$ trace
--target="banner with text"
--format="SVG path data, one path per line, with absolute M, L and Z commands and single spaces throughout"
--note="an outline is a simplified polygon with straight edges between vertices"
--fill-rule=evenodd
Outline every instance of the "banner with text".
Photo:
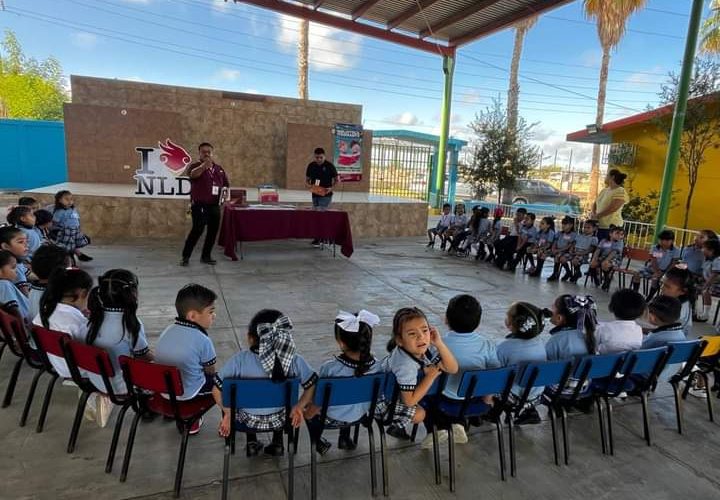
M 145 197 L 165 196 L 170 197 L 187 197 L 190 193 L 190 182 L 188 177 L 184 176 L 186 167 L 191 161 L 191 156 L 182 146 L 174 143 L 168 138 L 165 143 L 159 142 L 157 148 L 151 147 L 135 147 L 136 151 L 140 157 L 140 167 L 135 171 L 136 188 L 135 195 Z
M 363 130 L 362 125 L 346 124 L 337 123 L 334 129 L 334 163 L 338 172 L 339 180 L 345 182 L 354 182 L 361 181 L 362 177 L 362 140 Z

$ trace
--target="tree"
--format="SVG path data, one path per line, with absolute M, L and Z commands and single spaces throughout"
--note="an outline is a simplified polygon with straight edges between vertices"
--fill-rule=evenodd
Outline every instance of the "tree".
M 584 0 L 584 10 L 586 17 L 596 20 L 597 31 L 603 53 L 600 74 L 595 124 L 599 129 L 603 124 L 611 50 L 617 46 L 624 35 L 627 21 L 632 14 L 645 6 L 646 0 Z M 590 185 L 588 200 L 591 205 L 596 200 L 599 186 L 601 149 L 599 144 L 594 144 L 593 149 Z
M 690 83 L 686 113 L 679 154 L 679 167 L 687 174 L 688 190 L 685 205 L 683 228 L 687 228 L 694 193 L 700 170 L 705 163 L 705 152 L 711 148 L 720 148 L 720 63 L 710 58 L 697 58 L 694 65 L 692 78 Z M 658 95 L 662 104 L 674 106 L 677 99 L 680 75 L 674 72 L 669 75 L 667 83 L 663 84 Z M 663 133 L 662 141 L 667 144 L 672 124 L 672 115 L 666 115 L 655 118 L 654 123 Z
M 712 12 L 704 22 L 702 31 L 701 50 L 708 53 L 720 53 L 720 0 L 713 0 L 710 7 Z
M 23 118 L 53 120 L 60 120 L 63 116 L 63 103 L 68 99 L 63 84 L 62 70 L 59 62 L 51 56 L 42 62 L 25 56 L 18 40 L 12 31 L 6 30 L 4 39 L 0 43 L 0 113 L 10 118 Z
M 515 37 L 511 64 L 509 88 L 508 89 L 508 104 L 507 108 L 508 124 L 510 129 L 514 129 L 517 125 L 519 98 L 520 89 L 518 79 L 519 65 L 525 37 L 528 31 L 534 26 L 538 19 L 538 16 L 526 18 L 514 25 L 515 31 Z
M 494 99 L 493 104 L 477 114 L 474 120 L 469 126 L 475 134 L 471 142 L 472 152 L 469 164 L 461 167 L 460 172 L 463 177 L 473 188 L 477 197 L 482 198 L 496 189 L 498 196 L 498 203 L 501 199 L 502 190 L 513 187 L 516 179 L 526 176 L 528 171 L 537 163 L 540 149 L 531 144 L 533 124 L 527 124 L 524 119 L 519 118 L 516 127 L 510 130 L 507 112 L 500 99 Z
M 301 20 L 298 42 L 298 92 L 300 99 L 307 100 L 308 98 L 308 72 L 309 40 L 309 21 L 305 20 Z

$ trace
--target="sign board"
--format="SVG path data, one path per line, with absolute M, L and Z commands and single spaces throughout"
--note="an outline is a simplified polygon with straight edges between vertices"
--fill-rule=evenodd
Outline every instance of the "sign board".
M 190 179 L 184 175 L 187 166 L 192 160 L 190 154 L 180 145 L 173 143 L 169 138 L 163 143 L 158 141 L 158 147 L 136 147 L 135 149 L 140 158 L 140 167 L 135 171 L 136 188 L 135 195 L 140 197 L 159 196 L 187 198 L 190 193 Z
M 334 164 L 338 172 L 339 180 L 343 182 L 357 182 L 362 180 L 362 142 L 363 130 L 362 125 L 346 124 L 337 123 L 333 131 L 334 135 Z

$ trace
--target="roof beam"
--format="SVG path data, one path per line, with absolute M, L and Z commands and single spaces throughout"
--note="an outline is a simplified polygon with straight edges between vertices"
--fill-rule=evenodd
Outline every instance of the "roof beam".
M 501 0 L 479 0 L 474 4 L 466 8 L 456 12 L 432 25 L 428 28 L 421 30 L 419 34 L 420 38 L 425 38 L 438 31 L 454 24 L 500 1 Z
M 412 4 L 412 6 L 401 13 L 387 23 L 386 29 L 390 30 L 393 29 L 401 24 L 419 13 L 423 10 L 428 8 L 439 0 L 419 0 L 419 3 Z
M 270 10 L 347 31 L 371 37 L 439 55 L 455 55 L 455 47 L 434 43 L 390 31 L 367 24 L 361 23 L 320 11 L 312 10 L 299 5 L 279 0 L 234 0 L 239 3 L 243 3 Z
M 323 4 L 325 0 L 315 0 L 313 3 L 313 9 L 316 10 Z
M 466 33 L 449 41 L 451 46 L 460 46 L 473 41 L 481 37 L 484 37 L 511 26 L 521 20 L 530 17 L 537 15 L 549 10 L 570 2 L 571 0 L 546 0 L 543 3 L 521 9 L 511 16 L 497 20 L 481 28 Z
M 352 11 L 351 16 L 353 20 L 355 20 L 363 16 L 366 12 L 381 0 L 367 0 L 361 4 L 356 8 Z

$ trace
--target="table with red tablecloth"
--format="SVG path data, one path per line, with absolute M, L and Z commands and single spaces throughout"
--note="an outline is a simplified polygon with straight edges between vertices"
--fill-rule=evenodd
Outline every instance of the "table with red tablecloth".
M 318 239 L 328 241 L 340 246 L 342 254 L 349 258 L 353 252 L 352 236 L 347 212 L 335 210 L 316 210 L 299 208 L 295 209 L 237 207 L 226 204 L 218 244 L 224 247 L 224 254 L 234 260 L 238 259 L 235 248 L 237 242 L 258 241 L 284 239 Z

